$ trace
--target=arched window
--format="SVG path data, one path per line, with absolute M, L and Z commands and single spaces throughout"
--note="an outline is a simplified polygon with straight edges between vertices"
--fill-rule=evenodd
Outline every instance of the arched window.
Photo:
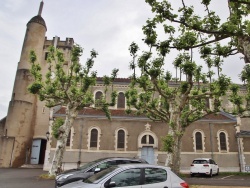
M 220 132 L 219 136 L 220 142 L 220 150 L 227 150 L 227 149 L 226 134 L 224 132 Z
M 97 129 L 93 129 L 91 130 L 90 141 L 90 147 L 92 147 L 96 148 L 97 147 L 98 135 L 98 130 Z
M 118 95 L 117 106 L 117 108 L 125 108 L 125 97 L 124 93 L 120 92 Z
M 144 135 L 141 140 L 141 144 L 146 144 L 146 139 L 147 135 Z
M 101 91 L 97 91 L 99 92 L 96 92 L 95 97 L 95 106 L 97 107 L 101 105 L 101 103 L 100 99 L 102 98 L 103 94 Z
M 141 144 L 154 144 L 154 138 L 150 135 L 144 135 L 141 140 Z
M 195 134 L 195 138 L 196 150 L 203 150 L 202 137 L 202 136 L 201 132 L 196 132 Z
M 125 134 L 124 130 L 120 130 L 118 131 L 117 144 L 117 148 L 124 148 L 125 146 Z
M 149 144 L 154 144 L 154 140 L 152 136 L 150 134 L 149 136 Z

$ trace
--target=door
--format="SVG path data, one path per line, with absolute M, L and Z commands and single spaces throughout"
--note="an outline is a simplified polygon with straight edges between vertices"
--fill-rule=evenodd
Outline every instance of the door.
M 144 146 L 143 148 L 142 146 L 141 157 L 141 158 L 145 160 L 150 164 L 155 164 L 154 154 L 154 150 L 153 147 L 149 146 Z
M 165 169 L 159 168 L 145 168 L 145 172 L 144 185 L 143 183 L 142 188 L 170 188 L 172 187 L 171 180 L 170 176 L 171 176 Z M 179 187 L 178 185 L 175 187 Z
M 32 146 L 31 157 L 30 164 L 39 164 L 39 159 L 41 144 L 41 139 L 36 139 L 38 140 L 33 140 Z

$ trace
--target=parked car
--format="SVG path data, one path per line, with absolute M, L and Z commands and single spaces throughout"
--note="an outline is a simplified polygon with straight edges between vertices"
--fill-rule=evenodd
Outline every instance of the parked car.
M 212 159 L 208 158 L 196 158 L 198 159 L 194 159 L 191 165 L 190 170 L 190 174 L 192 177 L 197 174 L 202 174 L 207 175 L 211 177 L 214 175 L 218 175 L 219 173 L 219 167 L 216 162 Z
M 77 169 L 73 169 L 65 171 L 56 176 L 55 183 L 55 187 L 61 187 L 61 186 L 75 181 L 82 180 L 86 179 L 95 173 L 97 173 L 111 166 L 115 165 L 133 163 L 146 163 L 148 162 L 143 159 L 133 158 L 115 157 L 117 158 L 114 157 L 110 158 L 102 158 L 88 163 L 82 166 L 81 166 Z
M 189 185 L 183 180 L 171 171 L 169 167 L 153 165 L 149 164 L 127 164 L 125 165 L 120 165 L 111 167 L 102 171 L 94 175 L 83 181 L 79 181 L 71 183 L 61 187 L 62 188 L 109 188 L 113 187 L 140 188 L 162 188 L 166 187 L 171 188 L 189 188 Z

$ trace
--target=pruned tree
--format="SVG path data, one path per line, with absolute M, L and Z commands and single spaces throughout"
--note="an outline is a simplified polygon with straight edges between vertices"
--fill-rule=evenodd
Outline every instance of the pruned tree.
M 48 66 L 45 77 L 42 73 L 40 64 L 36 62 L 37 58 L 35 52 L 31 51 L 30 55 L 31 69 L 30 71 L 34 78 L 34 82 L 28 87 L 29 92 L 38 95 L 40 100 L 46 102 L 46 106 L 51 108 L 59 105 L 61 106 L 65 106 L 66 110 L 65 119 L 56 121 L 53 128 L 53 134 L 57 139 L 56 149 L 49 174 L 54 175 L 59 172 L 61 167 L 67 139 L 71 128 L 76 117 L 77 117 L 79 110 L 90 107 L 94 102 L 92 91 L 90 91 L 91 87 L 95 85 L 97 77 L 97 72 L 91 70 L 94 64 L 94 60 L 97 56 L 97 51 L 91 50 L 90 57 L 86 62 L 84 66 L 80 65 L 79 59 L 82 54 L 83 50 L 79 45 L 74 45 L 71 51 L 71 60 L 67 69 L 64 65 L 65 63 L 62 51 L 52 46 L 50 46 L 47 60 Z M 106 94 L 99 99 L 98 104 L 98 108 L 102 109 L 106 113 L 106 117 L 110 119 L 109 105 L 113 106 L 117 96 L 116 91 L 112 91 L 112 98 L 111 102 L 106 101 Z M 117 75 L 118 70 L 114 69 L 110 77 L 104 75 L 104 86 L 108 89 Z
M 211 0 L 201 0 L 200 2 L 204 8 L 202 15 L 196 14 L 201 11 L 195 10 L 194 2 L 162 0 L 144 0 L 151 6 L 154 17 L 148 20 L 142 28 L 145 35 L 144 42 L 148 47 L 148 51 L 143 51 L 141 56 L 137 54 L 139 47 L 133 42 L 130 47 L 130 53 L 133 58 L 130 68 L 133 68 L 131 88 L 126 94 L 128 109 L 128 113 L 132 113 L 134 108 L 138 114 L 145 114 L 154 121 L 161 121 L 166 122 L 169 131 L 164 140 L 168 158 L 167 163 L 175 172 L 179 173 L 180 163 L 181 139 L 186 127 L 206 114 L 221 111 L 220 97 L 226 94 L 231 84 L 230 79 L 221 73 L 222 69 L 221 66 L 225 57 L 242 53 L 245 63 L 250 63 L 250 21 L 247 20 L 250 12 L 250 1 L 230 0 L 224 2 L 227 3 L 228 15 L 227 20 L 223 22 L 217 14 L 210 7 Z M 177 76 L 177 69 L 180 69 L 179 78 L 174 79 L 179 80 L 178 84 L 171 84 L 172 77 L 168 68 L 172 63 L 175 67 Z M 194 59 L 194 54 L 199 54 L 195 58 L 207 65 L 207 72 L 202 72 L 202 67 L 197 64 Z M 169 62 L 168 55 L 173 51 L 178 53 L 174 61 Z M 165 35 L 163 40 L 158 35 L 162 28 Z M 182 74 L 186 76 L 185 80 L 180 78 Z M 214 66 L 217 70 L 217 75 L 213 71 Z M 214 105 L 207 106 L 207 101 Z M 178 9 L 174 9 L 178 3 L 179 3 Z M 241 77 L 246 79 L 246 73 Z M 170 4 L 175 2 L 175 7 Z M 235 102 L 240 103 L 236 98 Z
M 126 93 L 127 105 L 128 106 L 127 113 L 146 114 L 151 120 L 165 122 L 169 132 L 163 140 L 164 144 L 164 149 L 167 153 L 167 158 L 166 165 L 170 166 L 174 172 L 179 173 L 180 165 L 181 139 L 185 131 L 186 127 L 206 114 L 217 112 L 221 110 L 220 97 L 225 95 L 230 85 L 231 81 L 225 75 L 221 74 L 219 78 L 210 82 L 208 76 L 201 72 L 201 67 L 196 65 L 186 53 L 182 54 L 182 57 L 186 56 L 182 61 L 183 72 L 186 76 L 186 81 L 180 81 L 176 84 L 175 82 L 171 82 L 171 75 L 169 71 L 164 71 L 165 60 L 165 56 L 159 53 L 159 57 L 153 58 L 151 51 L 142 54 L 134 64 L 138 67 L 141 73 L 139 76 L 133 74 L 131 77 L 132 82 L 130 88 Z M 130 47 L 131 56 L 136 57 L 138 47 L 134 42 Z M 208 106 L 208 100 L 212 104 Z

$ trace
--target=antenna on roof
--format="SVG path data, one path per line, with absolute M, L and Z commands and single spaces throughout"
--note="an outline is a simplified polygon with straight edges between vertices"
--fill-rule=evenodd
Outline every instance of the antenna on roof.
M 41 16 L 44 2 L 42 1 L 44 0 L 42 0 L 40 4 L 38 15 Z

